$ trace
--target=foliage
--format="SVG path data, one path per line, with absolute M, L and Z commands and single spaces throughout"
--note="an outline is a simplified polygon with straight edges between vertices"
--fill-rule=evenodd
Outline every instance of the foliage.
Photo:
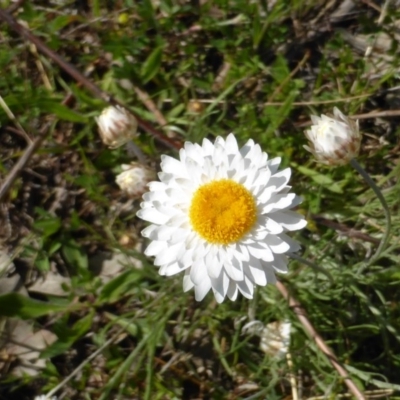
M 386 226 L 381 206 L 365 182 L 348 166 L 331 169 L 315 165 L 304 148 L 303 131 L 311 113 L 328 112 L 336 105 L 349 115 L 399 108 L 394 94 L 398 88 L 398 35 L 394 28 L 400 14 L 394 7 L 378 25 L 379 12 L 366 3 L 356 5 L 354 11 L 339 19 L 332 5 L 302 0 L 173 2 L 168 0 L 93 2 L 24 2 L 16 15 L 53 50 L 135 113 L 181 143 L 234 132 L 241 142 L 253 137 L 271 157 L 282 156 L 284 166 L 291 166 L 293 190 L 305 199 L 300 208 L 310 223 L 297 237 L 311 266 L 294 259 L 283 282 L 297 296 L 313 324 L 362 390 L 393 389 L 392 398 L 400 398 L 400 327 L 399 216 L 399 168 L 398 117 L 360 119 L 364 136 L 360 161 L 382 189 L 393 215 L 392 237 L 387 251 L 371 265 L 365 266 Z M 31 318 L 37 328 L 46 327 L 59 338 L 41 354 L 48 362 L 40 376 L 16 380 L 4 369 L 0 395 L 11 400 L 49 391 L 86 360 L 90 361 L 61 390 L 67 399 L 256 399 L 281 399 L 291 395 L 290 375 L 296 373 L 304 397 L 321 396 L 336 398 L 347 389 L 274 286 L 259 289 L 255 299 L 216 305 L 211 296 L 196 304 L 191 293 L 182 293 L 180 277 L 159 277 L 151 260 L 144 258 L 140 232 L 144 226 L 135 216 L 140 203 L 124 196 L 113 181 L 120 165 L 133 159 L 128 149 L 107 150 L 99 139 L 94 118 L 106 105 L 3 23 L 0 53 L 0 96 L 32 139 L 52 114 L 55 119 L 50 134 L 9 192 L 1 212 L 6 228 L 1 235 L 3 246 L 13 255 L 15 266 L 29 290 L 31 272 L 45 276 L 51 269 L 71 279 L 62 296 L 6 294 L 0 296 L 1 317 Z M 293 365 L 267 356 L 260 350 L 258 338 L 241 333 L 249 315 L 263 323 L 288 320 L 293 324 L 290 352 Z M 0 108 L 1 177 L 5 178 L 27 145 L 4 110 Z M 105 252 L 124 254 L 124 268 L 106 280 L 92 259 Z M 142 129 L 135 143 L 156 166 L 162 153 L 175 154 Z M 377 43 L 369 57 L 363 55 L 370 43 Z M 74 104 L 61 104 L 67 95 L 73 94 Z M 148 106 L 158 108 L 166 124 Z M 384 38 L 388 42 L 385 51 L 378 51 Z

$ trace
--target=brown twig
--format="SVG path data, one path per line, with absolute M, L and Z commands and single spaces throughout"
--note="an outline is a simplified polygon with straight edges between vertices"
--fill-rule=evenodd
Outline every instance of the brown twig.
M 350 118 L 355 119 L 370 119 L 384 117 L 395 117 L 400 116 L 400 110 L 390 110 L 386 111 L 379 111 L 362 114 L 354 115 L 350 116 Z
M 22 5 L 24 2 L 24 0 L 19 0 L 12 4 L 11 4 L 7 10 L 7 12 L 11 14 L 18 10 Z
M 27 134 L 25 130 L 20 123 L 3 99 L 1 95 L 0 96 L 0 107 L 2 107 L 9 119 L 14 122 L 14 123 L 18 128 L 21 135 L 23 136 L 27 143 L 31 143 L 32 141 L 28 134 Z
M 276 285 L 283 297 L 289 302 L 289 306 L 291 307 L 306 331 L 315 342 L 318 347 L 321 351 L 328 359 L 332 365 L 343 379 L 349 390 L 357 400 L 365 400 L 365 397 L 355 384 L 345 369 L 338 360 L 332 350 L 328 347 L 323 339 L 315 329 L 309 320 L 304 309 L 300 304 L 288 291 L 282 282 L 278 281 Z
M 169 125 L 168 124 L 168 122 L 164 116 L 157 107 L 153 100 L 150 97 L 148 93 L 135 86 L 134 90 L 139 99 L 154 116 L 155 119 L 161 127 Z M 172 135 L 168 135 L 169 137 L 173 137 L 173 133 Z
M 30 143 L 28 147 L 23 154 L 18 160 L 11 170 L 8 174 L 0 188 L 0 201 L 2 201 L 4 197 L 18 176 L 20 172 L 26 165 L 29 161 L 34 153 L 40 146 L 46 137 L 51 126 L 53 122 L 53 120 L 46 123 L 40 131 L 38 136 Z
M 375 244 L 379 244 L 380 240 L 362 232 L 349 227 L 347 225 L 330 220 L 319 215 L 311 215 L 311 218 L 317 223 L 336 230 L 349 237 L 357 238 L 358 239 Z
M 383 118 L 388 117 L 399 117 L 400 115 L 400 110 L 389 110 L 387 111 L 379 111 L 362 114 L 358 114 L 349 116 L 349 118 L 356 120 L 365 119 Z M 306 122 L 297 123 L 294 125 L 298 128 L 300 128 L 312 125 L 312 121 L 308 121 Z
M 28 163 L 31 158 L 35 152 L 40 146 L 46 137 L 51 126 L 54 121 L 50 119 L 40 131 L 38 136 L 32 141 L 30 143 L 27 148 L 23 154 L 16 163 L 6 177 L 3 183 L 0 188 L 0 202 L 1 202 L 17 178 L 20 172 Z M 71 106 L 74 100 L 73 94 L 68 94 L 65 98 L 62 103 L 64 105 Z
M 0 18 L 4 21 L 16 32 L 27 41 L 34 44 L 38 50 L 56 63 L 76 81 L 94 94 L 98 98 L 109 104 L 114 105 L 126 106 L 101 89 L 86 77 L 73 65 L 64 60 L 61 56 L 52 50 L 44 43 L 27 29 L 16 21 L 7 11 L 0 9 Z M 138 125 L 168 147 L 175 149 L 179 146 L 175 141 L 167 137 L 160 131 L 156 129 L 130 110 L 135 116 L 138 122 Z M 136 152 L 139 153 L 140 149 L 136 147 Z

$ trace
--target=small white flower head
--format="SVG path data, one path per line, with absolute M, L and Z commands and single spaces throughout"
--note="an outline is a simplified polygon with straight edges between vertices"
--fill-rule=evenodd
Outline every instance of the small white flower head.
M 124 108 L 117 105 L 118 106 L 110 106 L 103 110 L 100 116 L 95 118 L 98 125 L 100 136 L 104 144 L 105 144 L 111 148 L 116 148 L 121 146 L 136 137 L 137 129 L 137 120 L 129 111 Z
M 151 182 L 137 216 L 151 223 L 141 234 L 151 241 L 144 254 L 155 257 L 154 264 L 159 267 L 160 275 L 171 276 L 184 271 L 183 290 L 187 291 L 194 288 L 196 301 L 201 301 L 211 289 L 220 304 L 226 297 L 232 300 L 236 299 L 239 292 L 247 298 L 252 299 L 255 285 L 263 286 L 276 282 L 275 272 L 287 273 L 288 255 L 300 249 L 300 245 L 285 233 L 303 228 L 307 224 L 303 216 L 291 210 L 302 201 L 297 195 L 290 192 L 291 188 L 288 184 L 291 172 L 289 168 L 279 171 L 280 158 L 270 159 L 252 139 L 239 149 L 234 135 L 230 134 L 226 139 L 217 137 L 214 143 L 204 138 L 202 146 L 186 142 L 177 159 L 162 155 L 160 182 Z
M 41 395 L 37 396 L 33 399 L 36 400 L 57 400 L 57 397 L 53 396 L 54 397 L 48 397 L 45 395 Z
M 132 162 L 130 165 L 124 164 L 121 167 L 123 171 L 116 178 L 116 182 L 122 190 L 132 197 L 137 198 L 141 196 L 148 190 L 147 186 L 149 182 L 156 179 L 156 174 L 154 170 L 147 167 L 140 163 Z
M 259 319 L 248 323 L 241 329 L 243 334 L 255 335 L 260 337 L 260 349 L 269 356 L 277 359 L 281 359 L 287 354 L 289 350 L 291 331 L 291 323 L 287 321 L 277 321 L 264 325 Z
M 354 121 L 345 116 L 339 109 L 335 107 L 333 118 L 322 114 L 321 117 L 312 115 L 311 117 L 313 124 L 310 129 L 304 133 L 310 142 L 310 146 L 305 145 L 304 148 L 312 153 L 318 162 L 328 165 L 333 166 L 343 165 L 349 163 L 351 159 L 357 157 L 360 148 L 361 138 L 359 131 L 358 121 Z
M 283 322 L 282 321 L 278 321 L 267 324 L 263 330 L 261 337 L 260 347 L 265 353 L 271 356 L 279 359 L 285 357 L 289 350 L 290 343 L 291 329 L 291 323 L 287 321 Z

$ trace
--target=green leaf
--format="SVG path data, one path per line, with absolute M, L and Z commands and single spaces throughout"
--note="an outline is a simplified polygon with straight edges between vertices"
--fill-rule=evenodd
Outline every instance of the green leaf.
M 283 81 L 289 76 L 290 72 L 289 67 L 288 69 L 287 61 L 285 57 L 281 55 L 278 55 L 272 66 L 270 71 L 272 76 L 279 85 Z
M 55 217 L 53 218 L 48 218 L 35 221 L 34 226 L 36 229 L 40 230 L 42 234 L 44 237 L 48 237 L 57 232 L 61 228 L 62 224 L 60 219 Z
M 141 274 L 136 270 L 127 270 L 104 285 L 102 289 L 98 298 L 99 302 L 114 302 L 118 300 L 136 283 L 140 280 Z
M 297 166 L 298 171 L 304 175 L 309 177 L 316 183 L 335 193 L 343 193 L 343 190 L 330 176 L 321 174 L 317 172 L 314 170 L 307 168 L 303 166 Z
M 65 15 L 61 15 L 56 17 L 48 24 L 48 26 L 51 32 L 58 33 L 57 31 L 58 31 L 71 23 L 75 22 L 78 18 L 75 16 Z
M 40 358 L 49 358 L 54 357 L 63 353 L 69 349 L 76 341 L 89 331 L 92 325 L 93 321 L 94 314 L 94 310 L 91 310 L 87 315 L 77 321 L 72 328 L 63 327 L 62 331 L 55 332 L 59 338 L 58 340 L 43 351 Z
M 80 269 L 87 270 L 88 266 L 88 262 L 87 255 L 83 252 L 81 248 L 73 239 L 70 239 L 66 242 L 65 242 L 62 248 L 62 253 L 67 263 L 71 266 L 75 268 Z
M 0 316 L 9 317 L 18 317 L 24 319 L 37 318 L 53 312 L 58 312 L 65 311 L 71 306 L 67 305 L 54 304 L 49 302 L 40 301 L 15 293 L 11 293 L 0 296 Z
M 88 121 L 87 117 L 84 116 L 59 103 L 46 101 L 43 105 L 46 112 L 55 114 L 60 119 L 72 122 L 81 123 L 87 123 Z
M 43 272 L 51 270 L 50 269 L 50 262 L 48 258 L 44 255 L 39 257 L 38 257 L 35 262 L 35 265 L 39 270 Z
M 381 389 L 389 389 L 399 391 L 400 389 L 400 385 L 394 383 L 386 382 L 371 378 L 375 375 L 378 376 L 378 374 L 362 371 L 349 365 L 345 365 L 345 368 L 351 373 L 365 381 L 372 384 Z
M 136 320 L 134 324 L 131 320 L 118 316 L 116 316 L 110 313 L 106 312 L 105 315 L 107 318 L 124 328 L 131 336 L 136 337 L 138 336 L 139 331 L 138 326 L 136 322 Z
M 62 354 L 68 350 L 69 350 L 73 343 L 74 342 L 69 342 L 57 341 L 53 343 L 48 347 L 41 353 L 40 358 L 41 358 L 45 359 L 54 357 L 59 355 Z
M 163 46 L 162 46 L 155 48 L 145 61 L 143 65 L 141 70 L 142 82 L 144 84 L 151 80 L 157 73 L 159 70 L 161 65 L 163 50 Z

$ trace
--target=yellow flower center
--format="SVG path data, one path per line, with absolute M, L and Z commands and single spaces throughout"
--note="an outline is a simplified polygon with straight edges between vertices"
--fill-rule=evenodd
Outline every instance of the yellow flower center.
M 257 217 L 257 210 L 255 200 L 252 194 L 243 185 L 228 179 L 222 179 L 205 184 L 199 187 L 193 196 L 189 212 L 190 221 L 193 229 L 204 239 L 210 243 L 224 245 L 235 242 L 242 238 L 253 226 Z

